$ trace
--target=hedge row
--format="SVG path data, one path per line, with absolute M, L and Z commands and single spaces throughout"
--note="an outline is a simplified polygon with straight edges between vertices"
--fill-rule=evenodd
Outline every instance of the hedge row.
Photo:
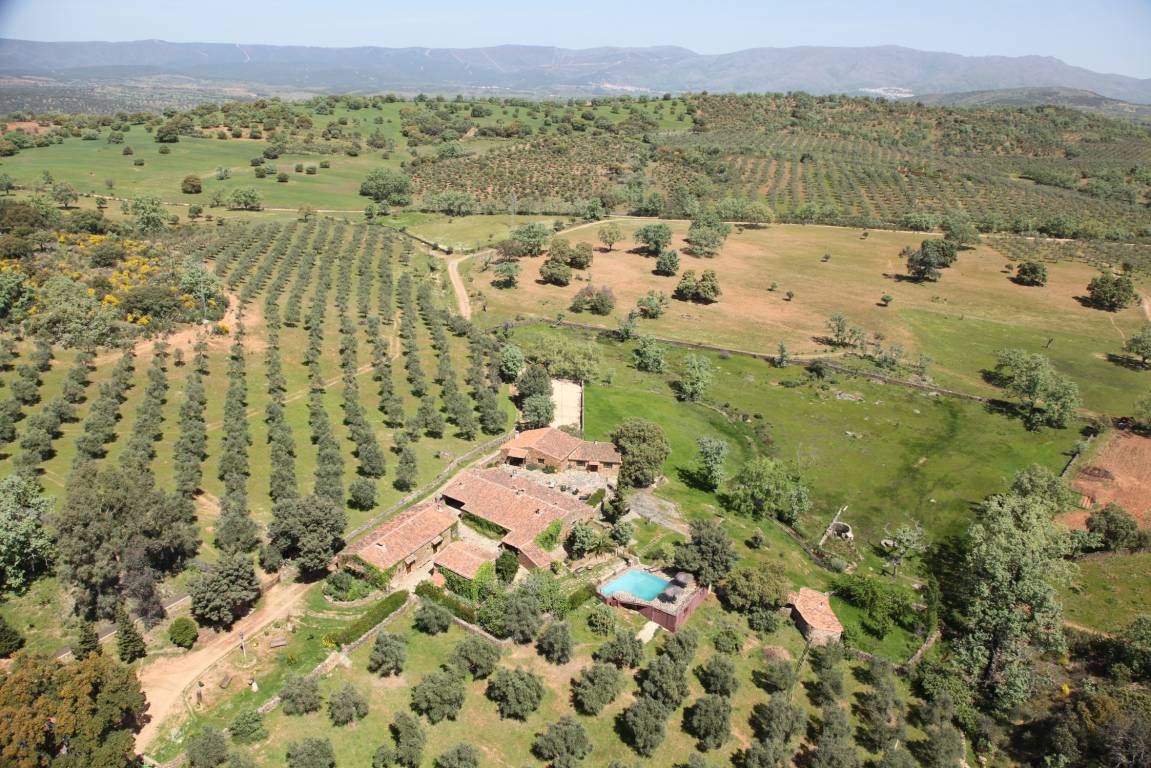
M 389 595 L 372 605 L 356 620 L 339 630 L 325 635 L 325 641 L 335 646 L 347 645 L 357 640 L 404 605 L 407 600 L 409 592 L 400 590 Z
M 448 609 L 453 615 L 462 620 L 472 624 L 476 623 L 476 613 L 474 607 L 449 594 L 444 589 L 425 581 L 417 585 L 415 591 L 418 596 L 436 603 Z
M 590 584 L 584 584 L 567 596 L 567 607 L 569 612 L 574 611 L 596 595 L 596 588 Z

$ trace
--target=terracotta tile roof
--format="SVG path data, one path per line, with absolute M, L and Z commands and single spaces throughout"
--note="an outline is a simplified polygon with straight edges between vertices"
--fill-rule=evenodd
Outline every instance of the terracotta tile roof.
M 412 507 L 392 517 L 370 532 L 357 544 L 345 551 L 358 557 L 381 570 L 389 568 L 405 559 L 440 536 L 456 522 L 458 516 L 451 510 L 437 501 L 430 501 Z
M 830 595 L 807 587 L 801 587 L 799 591 L 789 594 L 788 601 L 811 628 L 840 634 L 844 628 L 833 611 L 829 601 Z
M 436 565 L 447 569 L 468 579 L 474 579 L 483 563 L 494 561 L 496 554 L 469 542 L 457 540 L 453 542 L 436 555 L 434 561 Z
M 511 476 L 502 469 L 470 470 L 462 474 L 443 491 L 444 497 L 461 504 L 464 511 L 490 522 L 508 531 L 502 540 L 526 555 L 535 562 L 537 557 L 528 553 L 528 548 L 535 548 L 544 558 L 544 565 L 551 560 L 533 542 L 552 522 L 568 517 L 573 518 L 590 515 L 592 509 L 577 498 L 546 487 L 526 478 Z
M 515 436 L 504 447 L 508 449 L 517 449 L 531 448 L 557 461 L 562 461 L 566 459 L 584 442 L 580 439 L 553 427 L 545 427 L 540 429 L 527 430 Z
M 613 444 L 606 442 L 585 441 L 570 455 L 569 459 L 575 461 L 587 461 L 601 463 L 621 463 L 622 459 L 621 455 Z
M 538 568 L 546 567 L 551 564 L 552 559 L 549 554 L 533 542 L 528 542 L 521 547 L 517 547 L 522 554 Z

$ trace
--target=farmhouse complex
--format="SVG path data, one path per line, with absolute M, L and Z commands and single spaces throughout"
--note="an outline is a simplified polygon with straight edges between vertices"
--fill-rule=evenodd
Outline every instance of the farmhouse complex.
M 439 569 L 445 569 L 469 579 L 474 577 L 483 563 L 494 561 L 501 547 L 514 551 L 521 565 L 529 570 L 550 565 L 556 548 L 576 523 L 591 520 L 595 509 L 576 496 L 547 487 L 527 478 L 511 474 L 502 467 L 465 472 L 443 490 L 437 499 L 416 506 L 388 520 L 364 536 L 360 543 L 340 554 L 340 563 L 355 570 L 368 566 L 396 577 L 430 578 Z M 498 542 L 498 547 L 486 548 L 459 539 L 460 525 L 465 525 Z

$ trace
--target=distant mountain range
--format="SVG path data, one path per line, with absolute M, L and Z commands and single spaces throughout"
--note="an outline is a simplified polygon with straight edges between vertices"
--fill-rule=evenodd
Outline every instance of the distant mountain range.
M 802 90 L 814 93 L 876 94 L 899 97 L 958 92 L 1055 87 L 1090 91 L 1111 99 L 1151 104 L 1151 80 L 1089 71 L 1047 56 L 966 56 L 893 46 L 758 48 L 717 55 L 702 55 L 680 47 L 570 49 L 516 45 L 459 49 L 362 47 L 350 48 L 166 42 L 158 40 L 123 42 L 42 42 L 0 39 L 0 75 L 47 78 L 48 83 L 108 82 L 155 77 L 182 77 L 205 83 L 244 84 L 259 93 L 415 92 L 556 95 L 701 91 L 756 92 Z

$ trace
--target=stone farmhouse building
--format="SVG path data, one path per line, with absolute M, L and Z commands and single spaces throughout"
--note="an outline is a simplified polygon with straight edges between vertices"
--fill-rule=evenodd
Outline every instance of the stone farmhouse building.
M 829 594 L 806 587 L 801 587 L 798 591 L 790 594 L 786 601 L 791 607 L 792 617 L 800 631 L 808 641 L 814 645 L 823 645 L 839 641 L 842 635 L 843 627 L 831 607 Z
M 532 468 L 550 468 L 558 471 L 577 470 L 614 475 L 618 473 L 622 458 L 613 444 L 605 442 L 587 441 L 552 427 L 522 431 L 505 444 L 500 451 L 501 459 L 507 464 Z

